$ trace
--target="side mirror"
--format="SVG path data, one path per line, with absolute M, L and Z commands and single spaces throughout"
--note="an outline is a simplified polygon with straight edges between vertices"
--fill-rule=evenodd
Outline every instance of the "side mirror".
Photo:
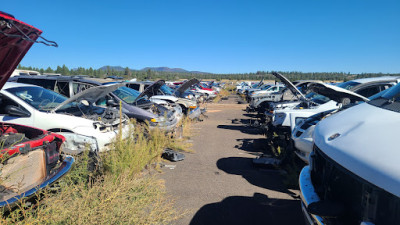
M 20 117 L 29 117 L 32 115 L 27 111 L 22 109 L 22 108 L 12 105 L 7 105 L 5 108 L 6 115 L 7 114 L 11 116 Z
M 106 102 L 107 106 L 116 107 L 120 104 L 116 103 L 113 99 L 108 99 Z

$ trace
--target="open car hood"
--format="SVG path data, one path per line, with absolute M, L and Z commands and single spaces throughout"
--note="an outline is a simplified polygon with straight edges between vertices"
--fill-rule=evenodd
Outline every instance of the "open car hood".
M 297 89 L 295 85 L 284 76 L 281 74 L 276 72 L 272 72 L 272 76 L 273 75 L 277 78 L 283 83 L 284 83 L 287 88 L 296 96 L 300 96 L 301 99 L 306 99 L 304 95 Z
M 51 111 L 54 112 L 58 110 L 69 103 L 77 101 L 78 102 L 84 100 L 88 101 L 90 105 L 94 103 L 99 100 L 99 99 L 104 97 L 108 94 L 114 91 L 120 87 L 125 85 L 125 83 L 115 83 L 113 84 L 103 85 L 89 88 L 73 96 L 60 104 L 55 108 Z
M 335 86 L 327 84 L 321 83 L 313 83 L 309 84 L 309 87 L 312 91 L 327 97 L 339 103 L 341 103 L 344 98 L 348 98 L 351 102 L 360 101 L 365 101 L 365 102 L 369 101 L 369 99 L 363 96 L 351 91 Z
M 42 32 L 42 31 L 36 28 L 21 21 L 17 20 L 12 16 L 7 14 L 0 11 L 0 30 L 5 33 L 0 33 L 0 90 L 4 85 L 5 83 L 11 75 L 22 59 L 33 44 L 37 39 Z M 31 40 L 22 39 L 22 37 L 25 33 Z M 21 30 L 23 33 L 22 35 Z
M 176 89 L 177 90 L 175 91 L 179 93 L 179 95 L 183 93 L 192 86 L 200 82 L 198 79 L 194 78 L 190 80 L 189 80 L 184 83 L 178 88 Z
M 263 80 L 264 82 L 264 78 L 262 78 L 262 79 L 258 84 L 256 88 L 260 88 L 264 83 Z
M 155 95 L 157 95 L 158 90 L 165 84 L 165 81 L 163 80 L 158 80 L 144 90 L 137 98 L 137 100 L 143 97 L 144 96 L 148 96 L 149 98 Z

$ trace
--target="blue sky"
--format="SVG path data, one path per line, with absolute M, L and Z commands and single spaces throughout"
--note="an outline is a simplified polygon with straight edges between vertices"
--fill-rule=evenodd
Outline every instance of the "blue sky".
M 340 0 L 259 0 L 245 0 L 241 1 L 229 0 L 148 0 L 134 1 L 104 0 L 88 1 L 83 0 L 53 1 L 3 1 L 1 11 L 13 14 L 16 18 L 35 26 L 44 31 L 43 36 L 58 43 L 59 49 L 36 44 L 21 62 L 22 66 L 53 67 L 64 64 L 70 68 L 83 67 L 98 68 L 105 65 L 116 65 L 138 69 L 149 66 L 164 66 L 218 73 L 238 73 L 265 70 L 316 72 L 349 72 L 353 73 L 370 72 L 400 72 L 400 1 Z

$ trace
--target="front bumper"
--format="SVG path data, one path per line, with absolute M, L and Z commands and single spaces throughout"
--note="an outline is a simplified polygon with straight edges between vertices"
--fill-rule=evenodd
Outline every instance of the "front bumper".
M 201 114 L 201 110 L 200 107 L 198 107 L 194 109 L 189 111 L 188 117 L 191 119 L 199 118 Z
M 178 118 L 175 118 L 169 121 L 162 121 L 158 123 L 152 124 L 150 124 L 150 129 L 160 128 L 158 129 L 168 132 L 172 132 L 176 129 L 181 117 Z
M 115 129 L 117 130 L 97 134 L 95 137 L 97 140 L 98 145 L 100 153 L 101 152 L 110 150 L 109 147 L 109 146 L 115 139 L 118 135 L 119 129 Z M 122 129 L 122 138 L 124 139 L 128 137 L 130 133 L 131 127 L 133 125 L 127 124 L 129 125 L 124 125 Z
M 311 179 L 311 173 L 310 168 L 309 166 L 305 166 L 302 170 L 299 177 L 299 183 L 301 194 L 301 203 L 302 209 L 305 219 L 306 224 L 313 225 L 317 224 L 318 225 L 323 225 L 323 219 L 319 216 L 308 213 L 307 208 L 308 205 L 314 202 L 316 202 L 320 201 L 320 199 L 316 192 Z

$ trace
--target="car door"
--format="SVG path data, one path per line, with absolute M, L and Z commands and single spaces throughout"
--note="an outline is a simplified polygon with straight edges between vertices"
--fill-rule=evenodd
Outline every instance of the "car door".
M 0 96 L 0 121 L 10 123 L 14 123 L 23 125 L 32 126 L 34 125 L 34 119 L 35 109 L 34 109 L 24 102 L 16 97 L 11 95 L 9 95 L 1 91 Z M 15 107 L 22 111 L 22 112 L 26 112 L 28 114 L 25 116 L 21 116 L 13 115 L 8 112 L 9 107 Z

